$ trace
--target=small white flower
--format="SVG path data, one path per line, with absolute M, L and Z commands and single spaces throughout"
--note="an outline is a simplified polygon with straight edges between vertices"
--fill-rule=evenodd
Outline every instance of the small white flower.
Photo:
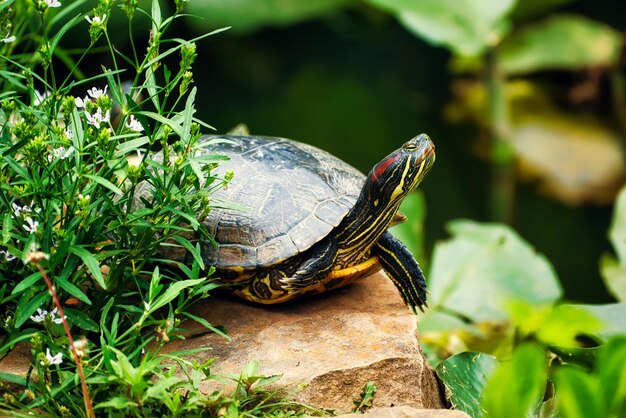
M 57 308 L 55 307 L 49 314 L 51 318 L 52 321 L 56 324 L 62 324 L 64 319 L 67 319 L 67 317 L 65 314 L 62 318 L 60 317 L 56 317 L 57 312 Z
M 86 106 L 86 102 L 89 100 L 86 96 L 85 99 L 81 99 L 80 97 L 76 97 L 74 100 L 75 104 L 77 108 L 83 108 Z
M 99 129 L 102 122 L 107 122 L 108 124 L 110 117 L 110 113 L 109 109 L 103 116 L 102 111 L 99 107 L 96 112 L 97 113 L 91 114 L 87 113 L 86 116 L 88 124 L 92 125 Z
M 97 16 L 97 15 L 92 18 L 88 17 L 90 16 L 85 16 L 85 19 L 93 26 L 99 26 L 103 24 L 106 19 L 106 14 L 101 15 L 103 16 Z
M 25 220 L 26 223 L 23 226 L 24 229 L 31 234 L 32 234 L 37 231 L 36 230 L 39 225 L 38 221 L 34 220 L 30 217 L 27 217 Z
M 101 96 L 105 95 L 107 91 L 108 85 L 106 85 L 104 89 L 104 90 L 94 87 L 88 90 L 87 92 L 89 96 L 95 100 L 96 100 Z
M 39 323 L 43 322 L 48 314 L 49 313 L 45 310 L 40 309 L 42 308 L 37 308 L 37 315 L 31 316 L 30 315 L 30 319 L 37 323 Z
M 132 115 L 131 114 L 126 123 L 126 127 L 131 130 L 138 133 L 144 131 L 143 127 L 139 121 Z
M 8 251 L 4 250 L 0 250 L 0 254 L 4 255 L 5 261 L 11 261 L 15 259 L 16 259 L 16 257 L 10 254 Z
M 55 8 L 60 7 L 63 5 L 57 0 L 45 0 L 45 3 L 49 6 L 47 7 Z
M 9 36 L 9 34 L 6 35 L 8 36 L 1 40 L 1 42 L 6 43 L 10 43 L 15 41 L 16 40 L 16 36 Z
M 71 140 L 73 139 L 73 133 L 70 129 L 66 129 L 64 133 L 65 133 L 66 137 Z M 72 146 L 71 148 L 73 148 Z
M 46 359 L 49 365 L 57 365 L 62 363 L 62 353 L 60 352 L 54 356 L 52 356 L 49 348 L 47 348 L 46 351 Z M 47 365 L 42 361 L 39 363 L 43 366 Z
M 13 210 L 15 218 L 20 216 L 22 212 L 30 212 L 30 208 L 27 206 L 21 206 L 13 202 L 12 205 Z
M 52 154 L 48 155 L 48 161 L 51 162 L 55 159 L 57 158 L 61 159 L 65 159 L 69 157 L 75 150 L 74 146 L 70 146 L 66 151 L 65 147 L 61 146 L 61 147 L 57 148 L 52 151 Z

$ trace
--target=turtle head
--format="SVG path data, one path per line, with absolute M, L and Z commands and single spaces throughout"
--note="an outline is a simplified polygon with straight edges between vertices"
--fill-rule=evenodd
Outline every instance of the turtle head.
M 372 168 L 369 174 L 367 183 L 370 189 L 370 194 L 376 195 L 378 199 L 384 199 L 388 204 L 399 203 L 409 193 L 414 190 L 425 176 L 435 161 L 435 146 L 427 134 L 421 134 L 408 141 Z

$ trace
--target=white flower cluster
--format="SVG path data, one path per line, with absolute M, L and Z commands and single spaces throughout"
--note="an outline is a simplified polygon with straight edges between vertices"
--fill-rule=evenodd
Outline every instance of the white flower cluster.
M 61 7 L 62 5 L 60 1 L 56 0 L 45 0 L 45 4 L 46 3 L 48 7 L 53 8 Z
M 91 88 L 87 91 L 88 95 L 84 97 L 84 99 L 79 98 L 75 98 L 75 103 L 78 108 L 85 108 L 87 102 L 91 101 L 95 101 L 101 96 L 106 95 L 108 87 L 106 85 L 104 89 L 100 89 L 96 87 Z
M 65 314 L 62 318 L 57 316 L 57 308 L 55 307 L 50 313 L 45 310 L 40 309 L 42 308 L 37 308 L 37 315 L 30 316 L 30 319 L 37 323 L 45 322 L 46 317 L 50 317 L 51 321 L 56 324 L 62 324 L 64 319 L 67 319 L 67 316 Z
M 65 159 L 71 156 L 75 149 L 72 145 L 67 150 L 65 147 L 61 146 L 60 147 L 52 150 L 52 154 L 48 154 L 48 161 L 51 162 L 55 160 L 56 159 Z
M 143 127 L 139 121 L 132 115 L 130 115 L 127 121 L 125 126 L 129 129 L 133 131 L 138 133 L 144 131 Z
M 104 14 L 101 16 L 97 16 L 97 15 L 92 18 L 88 17 L 90 16 L 85 16 L 85 18 L 91 25 L 92 26 L 98 26 L 103 25 L 105 21 L 107 16 L 108 15 Z
M 12 205 L 13 212 L 16 219 L 21 219 L 24 213 L 24 224 L 22 225 L 25 230 L 31 234 L 35 233 L 39 225 L 38 221 L 33 219 L 29 214 L 33 212 L 38 213 L 40 212 L 39 208 L 33 211 L 28 205 L 21 206 L 13 202 Z
M 88 95 L 83 98 L 75 98 L 75 105 L 79 108 L 86 108 L 88 102 L 93 101 L 97 101 L 100 96 L 106 95 L 108 85 L 104 89 L 100 89 L 96 87 L 91 88 L 87 91 Z M 102 109 L 98 108 L 94 114 L 88 113 L 87 111 L 85 115 L 87 119 L 88 124 L 95 126 L 98 130 L 102 123 L 108 123 L 110 120 L 110 112 L 108 109 L 103 115 Z

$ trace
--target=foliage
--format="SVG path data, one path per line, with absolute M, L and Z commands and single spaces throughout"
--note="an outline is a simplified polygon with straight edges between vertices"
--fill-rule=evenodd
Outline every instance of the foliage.
M 1 386 L 0 410 L 6 411 L 30 410 L 49 416 L 91 416 L 95 414 L 153 416 L 225 415 L 280 413 L 288 406 L 263 388 L 278 377 L 261 377 L 257 364 L 251 364 L 234 380 L 236 389 L 232 394 L 218 392 L 206 397 L 199 388 L 204 381 L 217 378 L 210 373 L 210 362 L 199 364 L 182 359 L 193 352 L 160 354 L 160 347 L 172 338 L 179 338 L 179 323 L 191 315 L 188 308 L 218 286 L 211 278 L 212 267 L 204 265 L 199 246 L 189 239 L 213 240 L 201 222 L 211 208 L 210 194 L 229 180 L 211 174 L 223 157 L 206 152 L 207 142 L 200 143 L 201 129 L 208 126 L 194 116 L 196 95 L 192 68 L 196 55 L 196 42 L 213 33 L 188 40 L 167 37 L 168 30 L 180 16 L 187 1 L 177 0 L 174 15 L 164 16 L 156 0 L 148 11 L 139 9 L 136 1 L 101 0 L 87 15 L 75 12 L 86 5 L 83 1 L 74 2 L 9 0 L 1 4 L 3 29 L 0 47 L 0 189 L 0 297 L 1 311 L 0 357 L 19 344 L 30 344 L 33 363 L 26 377 L 3 373 L 0 378 L 12 384 Z M 131 34 L 136 21 L 146 19 L 151 27 L 144 34 L 147 49 L 143 55 L 131 37 L 131 51 L 126 54 L 116 48 L 109 37 L 108 24 L 117 5 L 123 7 Z M 88 78 L 82 71 L 90 56 L 106 50 L 113 65 Z M 189 252 L 191 260 L 186 265 L 175 259 L 162 264 L 165 249 Z M 66 49 L 67 37 L 80 32 L 88 42 L 80 51 Z M 288 405 L 294 416 L 302 407 Z M 207 329 L 222 333 L 204 320 Z
M 606 254 L 601 260 L 600 269 L 606 285 L 611 294 L 618 300 L 623 302 L 626 301 L 626 241 L 624 238 L 626 235 L 626 187 L 622 189 L 617 198 L 615 204 L 613 221 L 609 231 L 609 237 L 612 243 L 618 258 Z
M 478 417 L 482 415 L 482 410 L 480 406 L 481 397 L 488 379 L 497 365 L 497 360 L 492 356 L 484 353 L 472 352 L 463 352 L 450 357 L 438 365 L 436 369 L 438 374 L 445 383 L 447 395 L 453 408 L 465 411 L 473 417 Z
M 365 384 L 363 391 L 360 395 L 359 399 L 353 402 L 355 406 L 353 413 L 362 413 L 366 411 L 373 406 L 374 399 L 377 389 L 375 382 L 370 381 Z
M 539 305 L 557 300 L 561 295 L 561 288 L 553 268 L 542 255 L 538 254 L 524 242 L 511 228 L 501 225 L 488 225 L 467 221 L 454 221 L 447 226 L 454 237 L 450 240 L 436 245 L 433 254 L 429 288 L 434 308 L 456 313 L 475 322 L 500 321 L 506 316 L 502 301 L 512 297 Z M 483 301 L 479 306 L 475 302 L 479 298 Z
M 553 274 L 540 274 L 553 271 L 545 259 L 539 258 L 546 267 L 538 271 L 531 260 L 537 256 L 523 240 L 516 236 L 510 249 L 520 258 L 515 261 L 502 252 L 512 233 L 507 227 L 463 222 L 451 228 L 455 235 L 447 242 L 438 244 L 432 262 L 430 281 L 432 310 L 420 320 L 420 336 L 432 361 L 438 362 L 437 371 L 445 384 L 453 406 L 477 417 L 526 416 L 598 416 L 617 417 L 623 415 L 626 387 L 623 383 L 625 368 L 616 362 L 626 348 L 625 334 L 626 304 L 588 305 L 561 303 L 559 291 L 546 299 L 546 293 L 537 295 L 519 290 L 519 279 L 523 277 L 529 288 L 541 289 L 532 281 L 537 279 L 558 284 Z M 457 298 L 453 304 L 447 302 L 454 292 L 463 292 L 463 298 Z M 455 275 L 442 272 L 456 272 L 463 280 L 450 284 Z M 493 301 L 499 301 L 497 309 L 488 309 Z M 487 262 L 480 256 L 485 253 L 490 255 Z M 515 269 L 516 262 L 527 267 Z M 484 288 L 481 280 L 489 284 L 489 289 Z M 616 209 L 616 219 L 622 214 Z

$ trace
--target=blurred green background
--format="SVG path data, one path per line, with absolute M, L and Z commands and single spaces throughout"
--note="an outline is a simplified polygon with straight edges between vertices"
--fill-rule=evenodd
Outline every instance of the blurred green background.
M 244 122 L 252 134 L 282 136 L 313 144 L 334 154 L 365 172 L 392 150 L 422 131 L 429 134 L 437 146 L 437 163 L 422 186 L 426 204 L 422 263 L 426 264 L 436 241 L 447 238 L 446 223 L 457 218 L 508 223 L 552 262 L 563 284 L 566 299 L 594 303 L 612 301 L 599 275 L 599 258 L 612 249 L 607 238 L 615 195 L 624 181 L 623 155 L 625 130 L 622 43 L 626 6 L 617 1 L 520 0 L 424 1 L 381 0 L 361 1 L 326 0 L 317 2 L 301 0 L 191 0 L 186 11 L 199 17 L 186 20 L 176 29 L 192 35 L 231 25 L 230 30 L 198 42 L 199 59 L 194 65 L 194 79 L 199 90 L 198 115 L 223 133 Z M 422 236 L 411 247 L 421 246 Z

